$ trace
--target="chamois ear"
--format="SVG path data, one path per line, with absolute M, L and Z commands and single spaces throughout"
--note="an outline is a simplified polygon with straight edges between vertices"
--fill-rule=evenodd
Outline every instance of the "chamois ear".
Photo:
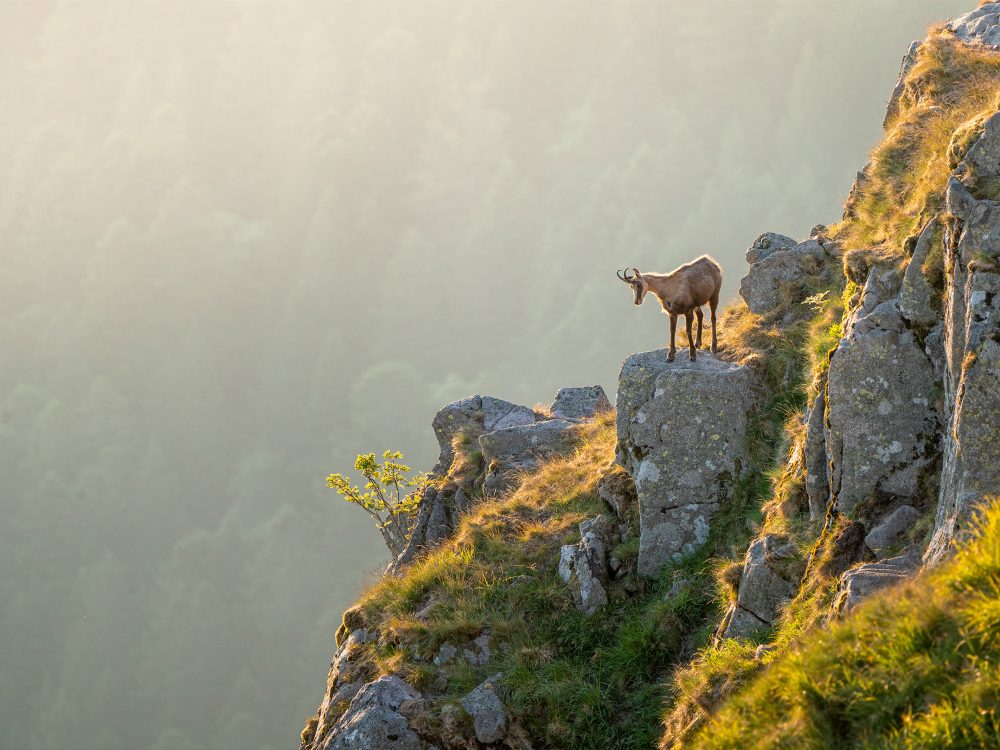
M 642 279 L 642 275 L 641 274 L 637 268 L 634 267 L 630 270 L 632 270 L 636 279 Z

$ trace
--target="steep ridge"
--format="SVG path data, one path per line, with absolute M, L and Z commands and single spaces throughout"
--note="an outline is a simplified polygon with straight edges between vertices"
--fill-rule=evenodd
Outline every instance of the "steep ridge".
M 445 406 L 433 420 L 441 455 L 412 525 L 409 544 L 383 577 L 345 614 L 322 705 L 302 733 L 302 750 L 527 747 L 733 747 L 745 741 L 796 747 L 835 747 L 896 742 L 896 747 L 943 746 L 943 736 L 960 736 L 969 748 L 999 737 L 994 713 L 974 711 L 976 700 L 1000 699 L 990 657 L 1000 594 L 1000 515 L 990 514 L 976 537 L 988 495 L 1000 494 L 1000 118 L 1000 3 L 991 2 L 937 29 L 907 52 L 886 113 L 884 138 L 853 186 L 840 225 L 816 228 L 804 241 L 766 232 L 749 247 L 740 301 L 723 314 L 721 352 L 667 363 L 664 350 L 633 355 L 623 364 L 614 413 L 600 388 L 565 389 L 541 412 L 480 395 Z M 936 666 L 921 671 L 892 661 L 924 657 Z M 866 681 L 886 679 L 876 701 Z

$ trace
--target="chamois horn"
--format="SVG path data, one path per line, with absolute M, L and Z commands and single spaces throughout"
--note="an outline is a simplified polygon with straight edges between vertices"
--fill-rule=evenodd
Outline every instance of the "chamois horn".
M 628 276 L 628 270 L 627 268 L 622 271 L 618 271 L 617 274 L 619 279 L 627 283 L 630 283 L 635 279 Z

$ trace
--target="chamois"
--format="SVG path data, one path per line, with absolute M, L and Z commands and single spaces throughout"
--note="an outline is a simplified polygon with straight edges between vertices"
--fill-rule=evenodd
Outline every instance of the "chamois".
M 706 254 L 689 263 L 681 266 L 668 274 L 640 273 L 634 266 L 630 277 L 627 270 L 618 272 L 618 278 L 631 285 L 634 292 L 634 305 L 641 305 L 647 292 L 651 291 L 660 301 L 664 311 L 670 317 L 670 344 L 667 361 L 674 361 L 676 351 L 675 340 L 677 316 L 683 314 L 685 318 L 690 360 L 695 361 L 697 357 L 697 348 L 701 348 L 703 316 L 702 305 L 709 304 L 711 317 L 712 333 L 711 351 L 715 353 L 718 347 L 716 327 L 716 314 L 722 281 L 722 269 L 714 259 Z M 697 318 L 697 339 L 692 336 L 692 312 Z

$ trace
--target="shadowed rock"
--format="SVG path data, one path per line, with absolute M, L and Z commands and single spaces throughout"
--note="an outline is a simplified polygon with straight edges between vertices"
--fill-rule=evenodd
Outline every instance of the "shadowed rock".
M 937 221 L 930 221 L 921 233 L 915 246 L 913 254 L 905 271 L 900 296 L 899 309 L 904 318 L 914 324 L 922 326 L 931 326 L 940 319 L 940 305 L 937 293 L 932 289 L 923 272 L 923 265 L 927 258 L 935 232 Z
M 581 541 L 574 545 L 564 545 L 561 549 L 559 568 L 560 578 L 571 586 L 577 607 L 586 614 L 591 615 L 608 603 L 607 589 L 609 576 L 608 553 L 614 541 L 615 532 L 612 522 L 602 514 L 593 519 L 580 522 Z
M 844 573 L 839 581 L 838 590 L 832 609 L 832 614 L 836 616 L 844 615 L 864 600 L 876 592 L 905 580 L 916 574 L 920 564 L 919 552 L 913 551 L 888 559 L 859 566 Z
M 781 609 L 794 595 L 803 571 L 803 562 L 794 544 L 786 536 L 769 534 L 754 540 L 747 552 L 739 585 L 737 600 L 730 608 L 721 628 L 723 638 L 745 637 L 764 627 L 768 627 L 776 621 Z
M 908 74 L 915 64 L 919 50 L 922 45 L 922 41 L 913 41 L 909 47 L 901 62 L 899 74 L 895 85 L 891 93 L 883 121 L 883 128 L 887 128 L 890 122 L 898 114 L 899 108 L 899 100 L 905 88 L 905 81 Z
M 907 534 L 919 518 L 920 514 L 915 508 L 909 505 L 903 505 L 896 509 L 870 531 L 865 538 L 865 545 L 880 557 L 887 551 L 894 548 L 898 548 L 905 539 Z

